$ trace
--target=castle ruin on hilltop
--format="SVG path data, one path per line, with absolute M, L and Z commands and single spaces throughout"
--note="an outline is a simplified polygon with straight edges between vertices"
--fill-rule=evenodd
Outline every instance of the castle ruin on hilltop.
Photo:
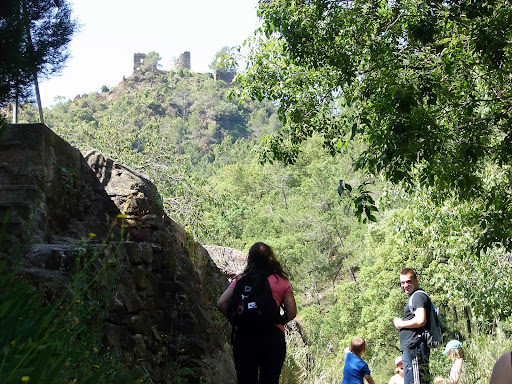
M 191 70 L 191 56 L 189 51 L 185 51 L 174 60 L 171 64 L 171 69 L 176 70 L 180 69 L 184 69 Z M 221 80 L 229 84 L 232 82 L 236 74 L 235 72 L 230 72 L 219 70 L 214 70 L 214 81 Z M 140 70 L 146 56 L 146 53 L 134 53 L 133 74 Z
M 181 68 L 191 70 L 191 64 L 190 53 L 191 52 L 187 51 L 182 53 L 179 57 L 172 62 L 171 67 L 172 69 L 176 70 Z M 140 71 L 142 65 L 147 55 L 144 53 L 134 53 L 134 57 L 133 72 Z

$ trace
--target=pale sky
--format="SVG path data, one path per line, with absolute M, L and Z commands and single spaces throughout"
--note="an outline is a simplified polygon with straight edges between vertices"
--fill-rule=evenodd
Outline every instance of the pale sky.
M 209 65 L 218 51 L 224 46 L 240 46 L 246 38 L 253 36 L 255 30 L 258 26 L 257 9 L 257 0 L 70 0 L 74 17 L 82 25 L 70 43 L 71 56 L 66 63 L 66 67 L 61 74 L 40 82 L 40 91 L 43 107 L 50 107 L 54 102 L 55 97 L 62 96 L 66 99 L 73 99 L 76 95 L 100 91 L 102 86 L 113 87 L 133 72 L 133 53 L 158 52 L 162 58 L 160 69 L 169 70 L 173 59 L 188 50 L 191 56 L 191 71 L 196 72 L 209 72 Z

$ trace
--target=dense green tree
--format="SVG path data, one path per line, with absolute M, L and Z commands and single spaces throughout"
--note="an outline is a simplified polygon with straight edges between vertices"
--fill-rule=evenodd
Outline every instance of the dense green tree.
M 235 59 L 233 53 L 233 49 L 226 46 L 224 46 L 216 53 L 212 61 L 209 65 L 209 68 L 215 72 L 236 72 L 237 68 L 238 68 L 238 64 Z
M 159 63 L 161 59 L 159 53 L 152 51 L 150 51 L 143 60 L 143 62 L 141 66 L 141 71 L 145 72 L 146 71 L 151 71 L 153 72 L 157 70 L 160 65 Z
M 284 128 L 266 140 L 263 157 L 295 162 L 302 142 L 316 132 L 322 134 L 326 149 L 333 154 L 350 138 L 361 137 L 369 147 L 354 161 L 356 168 L 363 168 L 373 174 L 382 173 L 394 182 L 414 183 L 413 171 L 421 182 L 435 187 L 440 191 L 455 192 L 460 198 L 482 200 L 483 214 L 474 219 L 486 229 L 477 248 L 484 249 L 494 244 L 501 244 L 512 250 L 512 229 L 507 223 L 512 220 L 512 201 L 508 188 L 512 181 L 510 170 L 512 163 L 512 98 L 511 77 L 512 5 L 505 0 L 411 1 L 334 1 L 279 0 L 260 2 L 259 13 L 263 20 L 262 33 L 254 42 L 247 72 L 237 78 L 244 88 L 237 91 L 241 97 L 276 101 Z M 493 171 L 501 176 L 491 181 L 488 176 Z
M 0 106 L 17 99 L 21 101 L 25 100 L 33 94 L 32 88 L 35 74 L 45 77 L 58 73 L 62 68 L 68 56 L 67 48 L 73 34 L 77 28 L 76 24 L 71 18 L 71 9 L 67 1 L 63 0 L 3 0 L 0 6 L 0 66 Z
M 140 67 L 141 73 L 150 81 L 150 85 L 152 86 L 156 75 L 159 70 L 160 62 L 161 58 L 158 52 L 150 51 L 143 60 L 143 62 Z
M 438 303 L 446 308 L 458 308 L 460 314 L 465 307 L 470 313 L 470 318 L 473 328 L 486 332 L 493 332 L 500 322 L 506 322 L 512 314 L 509 303 L 512 298 L 512 286 L 509 278 L 512 268 L 508 254 L 503 247 L 494 247 L 485 253 L 477 254 L 471 252 L 484 230 L 478 225 L 471 226 L 467 216 L 478 216 L 481 206 L 475 203 L 461 202 L 455 198 L 447 199 L 441 204 L 431 197 L 435 192 L 430 188 L 425 188 L 418 185 L 415 192 L 407 195 L 408 204 L 403 208 L 396 208 L 387 218 L 388 223 L 383 227 L 395 227 L 393 237 L 398 244 L 407 245 L 414 257 L 409 262 L 421 271 L 423 284 L 438 299 Z M 381 249 L 380 244 L 374 244 L 368 248 Z

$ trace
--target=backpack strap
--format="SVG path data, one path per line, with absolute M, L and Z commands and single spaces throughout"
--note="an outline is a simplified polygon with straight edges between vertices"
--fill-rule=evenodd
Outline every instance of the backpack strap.
M 424 290 L 420 289 L 417 289 L 419 290 L 414 291 L 412 295 L 409 298 L 408 304 L 412 309 L 412 300 L 414 295 L 418 292 L 422 293 L 427 297 L 429 301 L 431 301 L 429 296 L 428 295 Z
M 233 323 L 232 326 L 231 339 L 231 343 L 232 347 L 234 345 L 235 337 L 235 327 L 236 327 Z

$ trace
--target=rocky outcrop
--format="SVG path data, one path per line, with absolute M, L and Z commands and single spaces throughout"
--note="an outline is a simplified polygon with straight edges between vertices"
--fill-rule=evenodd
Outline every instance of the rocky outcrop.
M 214 245 L 204 245 L 204 247 L 207 251 L 218 267 L 231 282 L 236 276 L 242 273 L 245 267 L 247 258 L 247 254 L 233 248 L 225 247 Z
M 118 348 L 124 351 L 127 366 L 140 364 L 156 384 L 169 382 L 170 365 L 175 364 L 194 372 L 188 382 L 221 383 L 234 383 L 235 377 L 233 365 L 219 326 L 223 322 L 215 308 L 216 300 L 228 283 L 204 248 L 188 236 L 182 228 L 164 213 L 160 197 L 155 186 L 143 176 L 95 151 L 82 154 L 43 125 L 9 125 L 0 132 L 0 213 L 5 221 L 1 256 L 20 263 L 20 274 L 51 295 L 62 295 L 72 280 L 85 246 L 104 253 L 99 262 L 107 263 L 114 272 L 110 287 L 116 287 L 111 295 L 106 295 L 108 310 L 103 329 L 104 346 Z

